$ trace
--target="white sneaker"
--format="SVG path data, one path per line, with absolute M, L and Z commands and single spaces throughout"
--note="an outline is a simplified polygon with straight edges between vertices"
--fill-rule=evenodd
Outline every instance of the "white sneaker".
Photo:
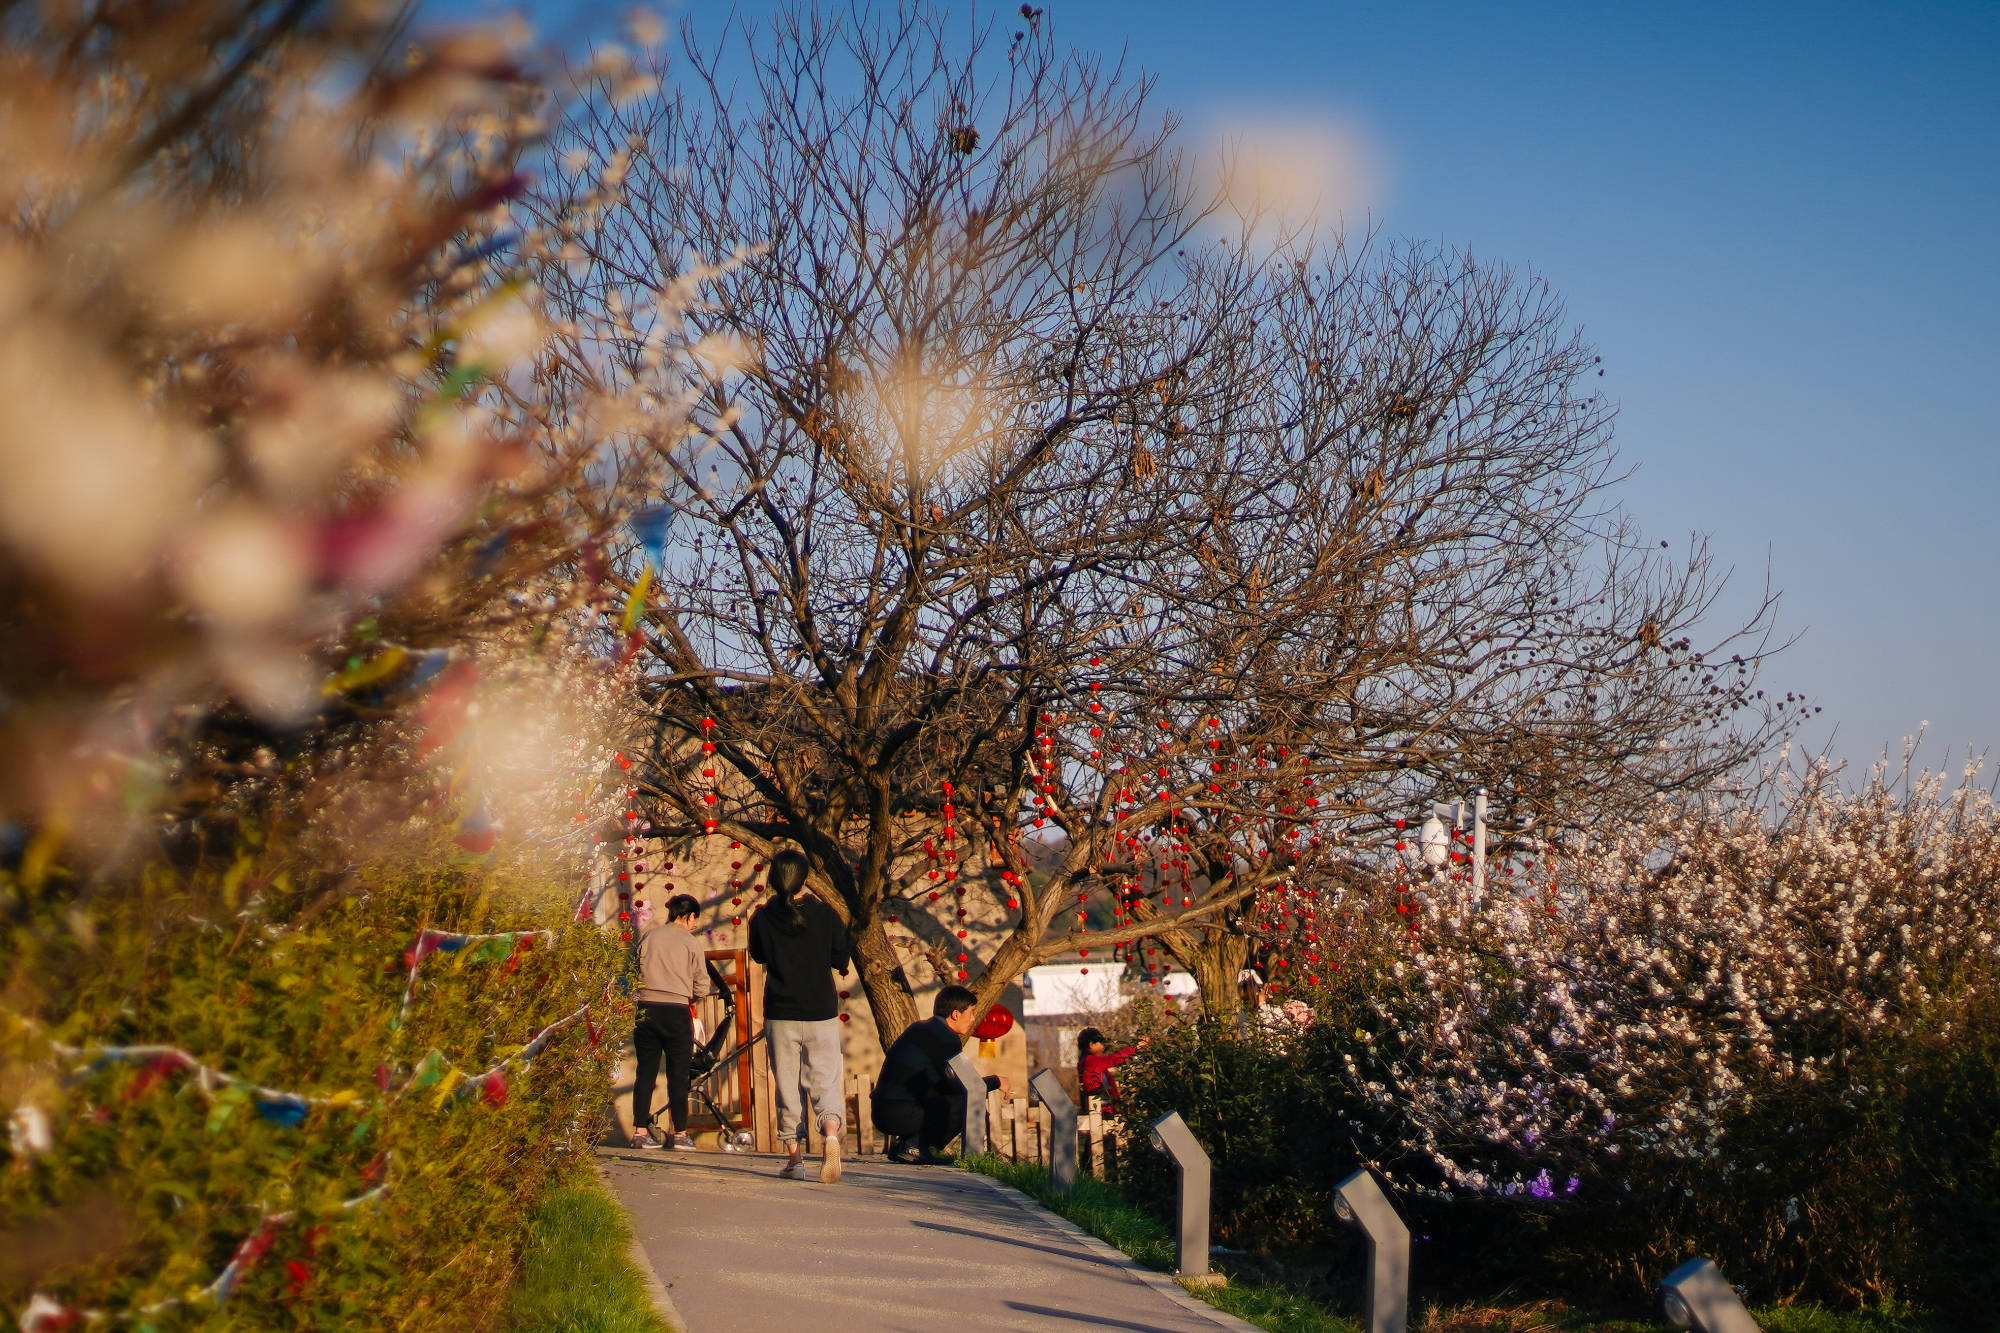
M 675 1151 L 695 1151 L 697 1146 L 691 1135 L 685 1132 L 675 1134 L 670 1144 L 663 1144 Z
M 822 1164 L 819 1175 L 820 1183 L 830 1185 L 836 1183 L 840 1180 L 842 1173 L 842 1142 L 839 1137 L 829 1136 L 824 1140 Z
M 651 1130 L 645 1127 L 635 1128 L 630 1137 L 630 1146 L 635 1149 L 648 1149 L 656 1146 L 656 1141 Z

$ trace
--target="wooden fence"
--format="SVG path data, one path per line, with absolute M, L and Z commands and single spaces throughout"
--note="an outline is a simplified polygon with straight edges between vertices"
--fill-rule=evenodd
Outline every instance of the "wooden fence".
M 1004 1100 L 996 1089 L 986 1094 L 988 1150 L 1008 1159 L 1049 1164 L 1050 1118 L 1047 1108 L 1022 1096 Z M 1123 1125 L 1115 1115 L 1106 1115 L 1098 1099 L 1092 1097 L 1077 1114 L 1078 1170 L 1115 1183 L 1129 1141 Z M 873 1082 L 868 1074 L 851 1074 L 846 1078 L 843 1112 L 845 1149 L 858 1154 L 875 1154 L 887 1149 L 881 1135 L 874 1129 L 868 1109 Z M 776 1151 L 775 1104 L 767 1070 L 758 1070 L 758 1117 L 752 1132 L 759 1151 Z M 819 1154 L 823 1140 L 818 1123 L 808 1124 L 808 1152 Z

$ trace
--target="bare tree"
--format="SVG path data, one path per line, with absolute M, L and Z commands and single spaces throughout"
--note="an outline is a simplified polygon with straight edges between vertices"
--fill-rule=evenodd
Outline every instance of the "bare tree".
M 990 999 L 1039 959 L 1189 931 L 1303 872 L 1337 840 L 1366 836 L 1393 800 L 1466 772 L 1517 784 L 1525 807 L 1567 793 L 1566 767 L 1638 755 L 1648 780 L 1687 782 L 1733 764 L 1759 736 L 1718 729 L 1675 644 L 1714 593 L 1703 565 L 1670 574 L 1629 544 L 1600 494 L 1611 478 L 1607 408 L 1583 389 L 1591 359 L 1544 285 L 1433 252 L 1196 241 L 1210 210 L 1138 82 L 1058 48 L 1035 10 L 1012 38 L 920 9 L 837 22 L 796 9 L 711 51 L 690 40 L 679 92 L 591 102 L 564 148 L 581 178 L 622 177 L 617 201 L 557 179 L 538 203 L 549 217 L 587 217 L 547 282 L 579 326 L 624 320 L 622 336 L 573 340 L 564 370 L 580 386 L 654 384 L 663 402 L 695 398 L 697 431 L 665 451 L 631 445 L 619 456 L 657 507 L 657 554 L 635 585 L 629 649 L 647 654 L 661 734 L 646 785 L 659 825 L 726 835 L 760 851 L 793 840 L 853 934 L 863 982 L 885 1041 L 915 1017 L 899 953 L 907 913 L 933 961 Z M 654 300 L 699 282 L 704 296 L 685 317 L 703 369 L 692 385 L 648 351 L 661 333 Z M 989 894 L 1013 924 L 989 959 L 953 952 L 960 898 Z
M 1274 346 L 1257 360 L 1264 414 L 1244 438 L 1275 457 L 1279 481 L 1266 504 L 1230 516 L 1228 557 L 1212 588 L 1179 604 L 1204 609 L 1206 644 L 1237 642 L 1276 615 L 1296 616 L 1285 633 L 1210 668 L 1227 676 L 1236 708 L 1284 712 L 1309 745 L 1322 808 L 1332 811 L 1341 860 L 1323 858 L 1307 879 L 1348 873 L 1356 853 L 1400 840 L 1398 815 L 1478 785 L 1491 790 L 1497 826 L 1492 855 L 1516 854 L 1569 827 L 1636 814 L 1664 794 L 1700 792 L 1737 777 L 1802 715 L 1755 689 L 1756 667 L 1773 651 L 1769 592 L 1747 621 L 1697 652 L 1694 637 L 1722 586 L 1700 540 L 1677 560 L 1644 543 L 1611 498 L 1622 475 L 1609 445 L 1610 410 L 1589 387 L 1597 357 L 1566 327 L 1560 303 L 1544 282 L 1428 248 L 1410 247 L 1282 261 L 1263 319 Z M 1198 978 L 1210 1009 L 1229 1009 L 1265 904 L 1237 902 L 1196 922 L 1160 931 L 1160 945 Z M 1234 825 L 1203 817 L 1180 840 L 1204 883 L 1224 881 L 1243 855 Z

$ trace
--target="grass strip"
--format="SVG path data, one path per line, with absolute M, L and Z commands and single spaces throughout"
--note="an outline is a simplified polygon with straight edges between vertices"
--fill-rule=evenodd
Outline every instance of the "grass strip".
M 990 1154 L 961 1160 L 961 1165 L 1007 1184 L 1148 1268 L 1169 1273 L 1174 1267 L 1174 1241 L 1166 1226 L 1124 1199 L 1116 1189 L 1088 1175 L 1078 1175 L 1070 1194 L 1058 1196 L 1050 1190 L 1048 1169 L 1034 1162 L 1017 1162 Z M 1517 1307 L 1439 1306 L 1413 1308 L 1412 1327 L 1425 1333 L 1661 1333 L 1671 1326 L 1651 1320 L 1610 1317 L 1552 1302 L 1530 1302 Z M 1224 1286 L 1187 1287 L 1191 1293 L 1215 1307 L 1272 1333 L 1361 1333 L 1361 1324 L 1293 1291 L 1273 1286 L 1232 1281 Z M 1848 1313 L 1803 1305 L 1754 1308 L 1752 1314 L 1765 1333 L 1929 1333 L 1930 1325 L 1920 1312 L 1894 1306 Z
M 1166 1226 L 1124 1199 L 1115 1188 L 1088 1175 L 1079 1174 L 1067 1195 L 1052 1193 L 1047 1169 L 1038 1163 L 1014 1161 L 990 1154 L 961 1160 L 961 1164 L 1012 1187 L 1148 1268 L 1170 1273 L 1174 1266 L 1174 1239 Z M 1232 1282 L 1225 1286 L 1194 1286 L 1185 1288 L 1205 1302 L 1272 1333 L 1360 1333 L 1360 1325 L 1300 1295 L 1273 1287 Z
M 1174 1268 L 1175 1250 L 1173 1236 L 1161 1222 L 1130 1204 L 1111 1186 L 1091 1176 L 1079 1174 L 1068 1194 L 1059 1196 L 1051 1192 L 1048 1169 L 1034 1162 L 1019 1162 L 992 1154 L 960 1159 L 961 1165 L 997 1180 L 1029 1196 L 1044 1207 L 1108 1243 L 1147 1268 L 1167 1273 Z
M 530 1215 L 520 1268 L 508 1299 L 506 1327 L 512 1333 L 668 1333 L 667 1325 L 656 1315 L 644 1278 L 630 1256 L 632 1234 L 626 1216 L 587 1164 L 562 1186 L 550 1193 Z
M 1837 1312 L 1814 1306 L 1757 1307 L 1752 1313 L 1766 1333 L 1929 1333 L 1933 1326 L 1929 1318 L 1913 1307 L 1889 1305 L 1852 1312 Z

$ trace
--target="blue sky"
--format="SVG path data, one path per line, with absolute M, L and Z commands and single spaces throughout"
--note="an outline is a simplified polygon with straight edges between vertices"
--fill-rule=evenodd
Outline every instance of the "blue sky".
M 1861 766 L 1928 719 L 1927 762 L 2000 745 L 2000 305 L 2000 4 L 1824 5 L 1081 3 L 1044 3 L 1057 37 L 1156 75 L 1156 102 L 1185 116 L 1191 144 L 1243 124 L 1322 129 L 1361 149 L 1372 182 L 1343 201 L 1390 236 L 1434 240 L 1547 276 L 1603 356 L 1622 458 L 1638 469 L 1623 496 L 1650 536 L 1710 535 L 1720 563 L 1735 570 L 1726 611 L 1760 594 L 1767 574 L 1783 595 L 1780 626 L 1804 637 L 1767 670 L 1765 685 L 1808 693 L 1824 710 L 1800 739 Z M 572 40 L 596 21 L 551 0 L 534 13 L 543 30 Z M 711 31 L 732 6 L 687 0 L 676 9 Z M 981 7 L 1010 25 L 1016 5 Z M 481 12 L 472 0 L 454 0 L 447 12 Z
M 1780 624 L 1804 636 L 1770 668 L 1766 682 L 1809 693 L 1824 710 L 1801 738 L 1861 764 L 1929 720 L 1928 761 L 2000 744 L 2000 222 L 2000 5 L 1233 5 L 1048 5 L 1059 32 L 1085 48 L 1124 50 L 1195 127 L 1247 117 L 1348 127 L 1378 163 L 1367 209 L 1389 235 L 1436 240 L 1547 275 L 1604 357 L 1623 458 L 1638 468 L 1625 497 L 1648 531 L 1671 540 L 1706 531 L 1742 602 L 1771 580 L 1784 594 Z

